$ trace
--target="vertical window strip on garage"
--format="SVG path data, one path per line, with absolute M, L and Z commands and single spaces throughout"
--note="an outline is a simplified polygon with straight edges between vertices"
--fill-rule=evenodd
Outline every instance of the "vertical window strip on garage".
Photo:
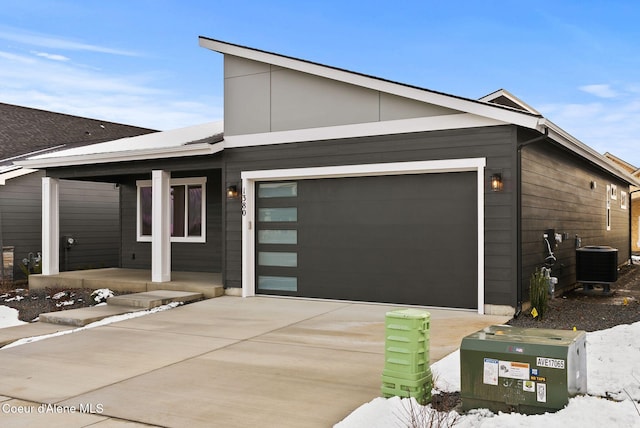
M 296 275 L 296 269 L 298 265 L 298 252 L 293 250 L 298 243 L 297 223 L 298 219 L 298 213 L 296 201 L 298 188 L 297 182 L 268 182 L 258 183 L 257 190 L 257 200 L 258 210 L 256 234 L 257 240 L 257 288 L 263 292 L 281 292 L 296 293 L 298 289 L 298 279 Z

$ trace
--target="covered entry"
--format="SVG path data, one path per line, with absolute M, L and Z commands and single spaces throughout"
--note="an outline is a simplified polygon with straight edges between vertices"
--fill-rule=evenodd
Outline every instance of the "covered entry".
M 366 169 L 379 168 L 378 174 L 340 174 L 339 167 L 248 172 L 243 174 L 246 210 L 244 235 L 246 267 L 243 288 L 245 295 L 270 294 L 477 309 L 483 311 L 483 252 L 480 244 L 483 240 L 483 194 L 482 175 L 484 159 L 465 160 L 414 162 L 360 166 Z

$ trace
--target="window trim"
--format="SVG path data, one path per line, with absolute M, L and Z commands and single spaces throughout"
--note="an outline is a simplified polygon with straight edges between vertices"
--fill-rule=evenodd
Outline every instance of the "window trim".
M 198 185 L 202 186 L 201 215 L 201 236 L 173 236 L 170 238 L 171 242 L 196 243 L 206 243 L 206 177 L 189 177 L 187 178 L 174 178 L 170 179 L 170 186 L 183 186 Z M 152 180 L 136 180 L 136 238 L 137 242 L 152 242 L 152 235 L 142 235 L 141 212 L 141 189 L 145 187 L 152 187 Z M 188 222 L 188 201 L 185 202 L 185 222 Z M 188 191 L 185 191 L 185 198 L 188 198 Z M 185 233 L 189 229 L 185 223 Z

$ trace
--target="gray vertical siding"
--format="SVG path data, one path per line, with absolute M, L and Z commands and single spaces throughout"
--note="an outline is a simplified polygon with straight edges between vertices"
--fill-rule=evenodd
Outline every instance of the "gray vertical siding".
M 572 287 L 575 283 L 575 235 L 580 237 L 583 245 L 605 245 L 619 249 L 619 263 L 629 260 L 629 208 L 621 209 L 619 194 L 621 190 L 629 192 L 628 185 L 557 147 L 547 143 L 535 143 L 522 149 L 522 273 L 523 289 L 528 291 L 530 275 L 536 268 L 542 266 L 547 252 L 543 237 L 544 230 L 552 228 L 558 233 L 567 233 L 569 239 L 563 242 L 553 249 L 557 260 L 551 273 L 559 278 L 558 289 Z M 619 198 L 611 203 L 612 225 L 610 232 L 606 230 L 606 184 L 617 184 Z M 591 188 L 591 181 L 597 182 L 596 189 Z
M 515 305 L 517 274 L 516 270 L 515 197 L 516 188 L 513 182 L 515 175 L 515 162 L 514 151 L 517 128 L 509 126 L 458 130 L 316 142 L 301 143 L 225 150 L 225 183 L 239 183 L 241 171 L 287 168 L 446 159 L 487 157 L 485 176 L 486 189 L 485 196 L 485 298 L 487 303 L 494 304 Z M 241 211 L 240 200 L 226 203 L 226 287 L 241 287 Z M 504 191 L 499 193 L 489 191 L 489 178 L 492 172 L 501 172 L 505 182 Z M 460 242 L 459 247 L 462 252 L 466 245 L 475 245 L 475 242 Z

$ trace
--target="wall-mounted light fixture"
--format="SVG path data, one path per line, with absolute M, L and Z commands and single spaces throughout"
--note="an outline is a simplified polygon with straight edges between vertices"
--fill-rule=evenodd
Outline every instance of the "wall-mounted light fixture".
M 503 185 L 502 174 L 500 173 L 495 173 L 491 175 L 490 183 L 491 187 L 491 190 L 495 192 L 501 191 L 503 189 Z
M 228 199 L 233 199 L 238 198 L 239 194 L 238 189 L 236 185 L 228 185 L 226 191 L 227 200 Z

